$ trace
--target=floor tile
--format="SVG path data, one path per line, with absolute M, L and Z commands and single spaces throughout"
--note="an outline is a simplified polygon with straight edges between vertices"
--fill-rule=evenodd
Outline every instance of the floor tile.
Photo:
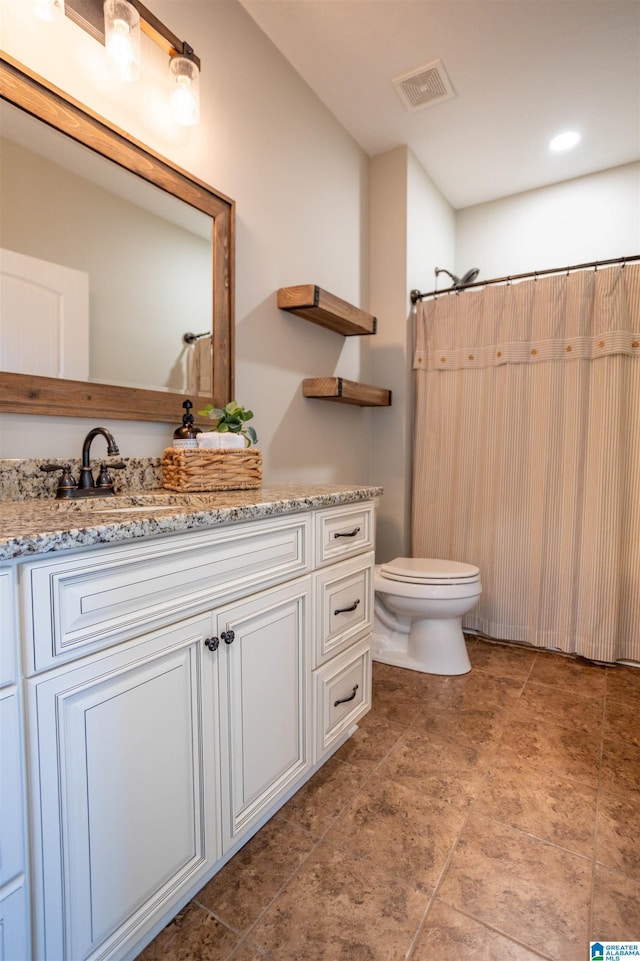
M 479 796 L 473 808 L 474 813 L 490 818 L 587 857 L 593 857 L 596 817 L 597 788 L 562 776 L 552 771 L 544 771 L 514 759 L 497 756 L 492 762 Z
M 640 746 L 625 741 L 604 739 L 603 743 L 601 775 L 603 788 L 609 791 L 619 793 L 631 792 L 636 795 L 640 787 Z
M 497 744 L 509 721 L 511 708 L 503 705 L 478 706 L 474 703 L 463 703 L 452 709 L 436 702 L 430 702 L 423 705 L 410 730 L 439 736 L 449 740 L 461 741 L 475 747 L 484 748 Z
M 607 695 L 605 709 L 604 737 L 611 740 L 619 739 L 633 744 L 640 747 L 640 701 L 631 698 L 627 702 L 621 698 L 613 698 Z
M 543 956 L 530 950 L 444 904 L 436 900 L 430 909 L 410 961 L 479 961 L 483 959 L 499 961 L 538 961 Z
M 416 689 L 416 682 L 412 676 L 417 672 L 395 669 L 393 674 L 378 676 L 372 686 L 372 711 L 377 715 L 402 726 L 407 727 L 411 724 L 419 709 L 421 698 Z
M 432 894 L 465 819 L 464 812 L 446 803 L 423 795 L 383 778 L 376 778 L 369 781 L 325 837 L 327 842 L 366 861 L 372 870 L 379 870 L 388 875 L 406 882 L 428 895 Z
M 238 936 L 227 928 L 202 908 L 191 902 L 148 946 L 138 957 L 136 961 L 227 961 L 239 940 Z
M 613 667 L 606 668 L 606 687 L 607 695 L 617 699 L 622 699 L 628 701 L 633 698 L 636 701 L 640 700 L 640 666 L 636 667 L 631 667 L 621 665 Z
M 412 728 L 398 740 L 376 771 L 376 776 L 391 779 L 425 796 L 447 801 L 459 807 L 468 807 L 478 793 L 481 778 L 488 765 L 488 749 L 474 746 L 462 741 L 453 741 Z
M 522 718 L 532 717 L 550 721 L 571 729 L 583 731 L 595 738 L 602 738 L 603 713 L 605 701 L 604 692 L 587 696 L 568 689 L 531 680 L 526 683 L 517 705 L 516 712 Z
M 636 941 L 640 939 L 640 883 L 603 866 L 597 865 L 595 873 L 592 935 L 591 940 Z
M 565 656 L 558 653 L 539 652 L 532 668 L 529 680 L 553 685 L 559 688 L 564 687 L 569 689 L 575 694 L 586 696 L 604 693 L 606 681 L 606 669 L 582 659 Z
M 250 927 L 271 901 L 282 885 L 288 880 L 317 842 L 307 831 L 276 816 L 267 823 L 195 896 L 196 902 L 209 910 L 232 928 L 243 934 Z
M 370 711 L 359 723 L 359 728 L 337 752 L 334 756 L 338 759 L 366 770 L 370 770 L 376 767 L 397 741 L 406 728 Z
M 473 670 L 465 675 L 438 679 L 440 683 L 431 685 L 426 689 L 423 704 L 440 704 L 444 709 L 455 710 L 466 707 L 484 709 L 515 703 L 523 688 L 523 679 L 496 676 Z
M 357 792 L 368 776 L 367 772 L 356 766 L 339 760 L 334 756 L 281 808 L 280 815 L 285 819 L 304 828 L 317 838 L 321 837 Z
M 536 653 L 514 645 L 493 643 L 479 641 L 470 651 L 469 656 L 473 669 L 514 679 L 526 680 L 530 672 L 536 657 Z
M 500 753 L 515 760 L 521 760 L 550 771 L 595 785 L 598 781 L 600 757 L 600 741 L 587 732 L 564 727 L 535 717 L 529 718 L 514 717 L 504 735 L 498 747 Z
M 260 948 L 255 946 L 248 942 L 244 942 L 233 952 L 228 961 L 275 961 L 272 955 Z
M 398 961 L 404 959 L 428 904 L 428 899 L 411 887 L 373 870 L 371 865 L 322 842 L 294 878 L 252 930 L 250 940 L 271 952 L 278 961 Z
M 640 791 L 633 795 L 621 796 L 601 791 L 598 810 L 596 855 L 599 862 L 622 873 L 640 882 Z M 640 920 L 640 904 L 638 914 Z
M 473 815 L 466 825 L 438 893 L 440 899 L 538 952 L 563 961 L 584 958 L 591 896 L 591 861 L 530 837 L 510 827 Z

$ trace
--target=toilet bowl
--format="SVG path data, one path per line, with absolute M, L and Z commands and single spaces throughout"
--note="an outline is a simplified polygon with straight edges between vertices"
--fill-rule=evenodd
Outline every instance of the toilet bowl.
M 423 672 L 442 675 L 460 675 L 468 672 L 471 668 L 462 630 L 462 618 L 477 604 L 482 592 L 479 569 L 473 565 L 453 561 L 421 558 L 397 558 L 390 562 L 376 566 L 374 576 L 375 599 L 372 656 L 374 660 Z

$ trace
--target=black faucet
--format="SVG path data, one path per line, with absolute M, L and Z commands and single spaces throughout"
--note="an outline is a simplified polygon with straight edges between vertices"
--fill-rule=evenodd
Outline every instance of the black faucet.
M 123 462 L 113 463 L 108 466 L 102 463 L 97 481 L 94 481 L 90 459 L 90 450 L 93 439 L 98 435 L 102 435 L 107 441 L 107 455 L 114 455 L 119 453 L 119 449 L 113 436 L 109 430 L 103 427 L 97 427 L 88 432 L 84 440 L 82 450 L 82 464 L 77 484 L 71 472 L 71 465 L 47 464 L 41 466 L 41 470 L 48 471 L 61 470 L 62 474 L 56 493 L 56 499 L 113 495 L 115 493 L 110 469 L 121 469 L 126 466 Z
M 79 478 L 77 486 L 79 490 L 88 490 L 96 488 L 92 472 L 90 460 L 90 450 L 93 439 L 98 435 L 102 435 L 107 440 L 107 451 L 108 455 L 114 455 L 119 453 L 119 449 L 113 436 L 109 430 L 103 427 L 94 427 L 86 436 L 83 443 L 82 452 L 82 464 Z

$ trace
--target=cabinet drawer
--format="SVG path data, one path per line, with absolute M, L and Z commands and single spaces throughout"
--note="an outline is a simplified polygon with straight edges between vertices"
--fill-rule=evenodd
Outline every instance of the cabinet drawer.
M 316 742 L 314 746 L 314 763 L 318 763 L 345 731 L 371 708 L 371 670 L 370 635 L 314 672 L 314 729 L 316 733 Z
M 374 549 L 374 507 L 372 503 L 359 504 L 335 508 L 318 512 L 315 516 L 316 556 L 316 566 L 321 566 Z
M 27 641 L 26 672 L 38 671 L 144 633 L 152 627 L 161 626 L 307 572 L 309 568 L 310 515 L 297 516 L 166 537 L 41 560 L 22 566 L 21 589 Z
M 315 583 L 316 597 L 316 620 L 317 624 L 314 667 L 318 666 L 346 648 L 361 636 L 370 633 L 372 624 L 374 553 L 370 553 L 327 567 L 317 574 Z

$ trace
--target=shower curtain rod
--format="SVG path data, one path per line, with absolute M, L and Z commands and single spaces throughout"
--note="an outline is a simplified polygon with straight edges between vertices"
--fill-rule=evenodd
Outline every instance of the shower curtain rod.
M 558 268 L 551 268 L 543 270 L 533 271 L 486 280 L 478 281 L 468 284 L 461 288 L 447 288 L 423 293 L 414 288 L 410 293 L 410 298 L 413 305 L 425 298 L 446 293 L 459 293 L 464 290 L 476 287 L 482 287 L 500 283 L 508 283 L 514 280 L 533 278 L 551 274 L 569 272 L 582 269 L 594 268 L 616 264 L 624 264 L 628 262 L 640 260 L 640 254 L 632 256 L 619 257 L 608 260 L 596 261 Z

